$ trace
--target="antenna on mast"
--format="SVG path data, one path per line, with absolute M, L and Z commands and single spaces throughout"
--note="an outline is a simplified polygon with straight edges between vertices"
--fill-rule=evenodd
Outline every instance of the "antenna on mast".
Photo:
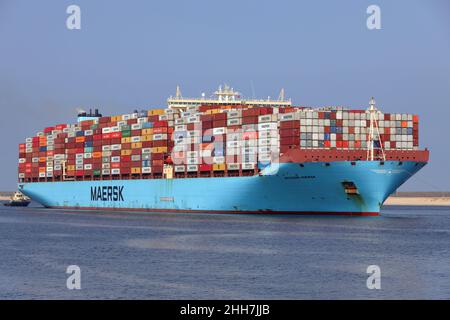
M 280 94 L 279 95 L 279 99 L 277 100 L 281 101 L 284 101 L 285 99 L 285 92 L 284 88 L 281 88 Z
M 181 92 L 180 87 L 181 86 L 177 85 L 176 90 L 176 98 L 181 98 L 182 96 Z
M 381 158 L 384 162 L 386 159 L 385 154 L 379 130 L 378 123 L 378 114 L 380 113 L 375 106 L 375 100 L 372 96 L 369 103 L 369 108 L 367 111 L 369 114 L 369 119 L 370 123 L 368 139 L 367 144 L 367 158 L 366 156 L 367 161 L 374 161 L 374 156 L 375 142 L 378 142 L 379 146 L 376 148 L 381 150 Z

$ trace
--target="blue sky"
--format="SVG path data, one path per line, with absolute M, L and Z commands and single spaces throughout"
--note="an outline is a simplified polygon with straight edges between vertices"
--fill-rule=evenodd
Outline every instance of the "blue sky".
M 185 96 L 197 96 L 204 92 L 210 93 L 222 82 L 228 83 L 248 96 L 252 96 L 252 83 L 257 97 L 277 96 L 282 86 L 288 95 L 297 105 L 343 105 L 354 108 L 365 107 L 370 97 L 375 96 L 381 109 L 386 112 L 416 113 L 420 115 L 420 145 L 431 150 L 430 164 L 407 183 L 401 190 L 450 190 L 450 182 L 447 164 L 450 154 L 448 132 L 450 121 L 450 2 L 446 0 L 348 1 L 233 1 L 162 1 L 42 0 L 38 1 L 0 0 L 0 130 L 4 152 L 0 160 L 0 190 L 13 190 L 16 182 L 17 144 L 49 124 L 75 122 L 76 108 L 99 107 L 104 114 L 126 113 L 134 109 L 164 106 L 166 98 L 174 93 L 177 83 Z M 69 31 L 66 27 L 66 8 L 72 4 L 80 5 L 82 14 L 82 29 Z M 380 5 L 382 30 L 368 30 L 366 26 L 366 8 L 372 4 Z

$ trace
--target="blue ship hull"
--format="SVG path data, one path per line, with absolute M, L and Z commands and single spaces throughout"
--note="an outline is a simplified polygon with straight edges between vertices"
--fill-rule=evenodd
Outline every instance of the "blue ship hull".
M 338 214 L 355 215 L 378 215 L 383 202 L 401 185 L 427 163 L 421 162 L 409 162 L 387 161 L 383 164 L 378 161 L 358 161 L 353 164 L 348 161 L 335 162 L 282 163 L 275 174 L 270 173 L 271 168 L 267 168 L 258 176 L 162 179 L 122 180 L 46 182 L 24 183 L 19 184 L 20 191 L 46 207 L 53 208 L 69 208 L 89 210 L 109 210 L 163 212 L 250 213 Z M 343 182 L 353 182 L 357 189 L 357 194 L 348 194 L 343 186 Z

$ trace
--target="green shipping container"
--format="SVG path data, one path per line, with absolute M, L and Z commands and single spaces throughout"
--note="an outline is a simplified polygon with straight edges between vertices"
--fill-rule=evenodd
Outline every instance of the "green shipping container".
M 101 174 L 101 170 L 93 170 L 93 175 L 96 176 L 100 176 Z
M 131 131 L 129 130 L 125 131 L 122 131 L 122 137 L 131 137 Z

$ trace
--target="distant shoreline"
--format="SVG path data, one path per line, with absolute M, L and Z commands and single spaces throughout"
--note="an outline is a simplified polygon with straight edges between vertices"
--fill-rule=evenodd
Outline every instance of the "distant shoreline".
M 450 206 L 450 192 L 399 192 L 389 197 L 385 202 L 384 205 L 393 206 Z M 0 201 L 8 201 L 13 194 L 13 192 L 0 192 Z

